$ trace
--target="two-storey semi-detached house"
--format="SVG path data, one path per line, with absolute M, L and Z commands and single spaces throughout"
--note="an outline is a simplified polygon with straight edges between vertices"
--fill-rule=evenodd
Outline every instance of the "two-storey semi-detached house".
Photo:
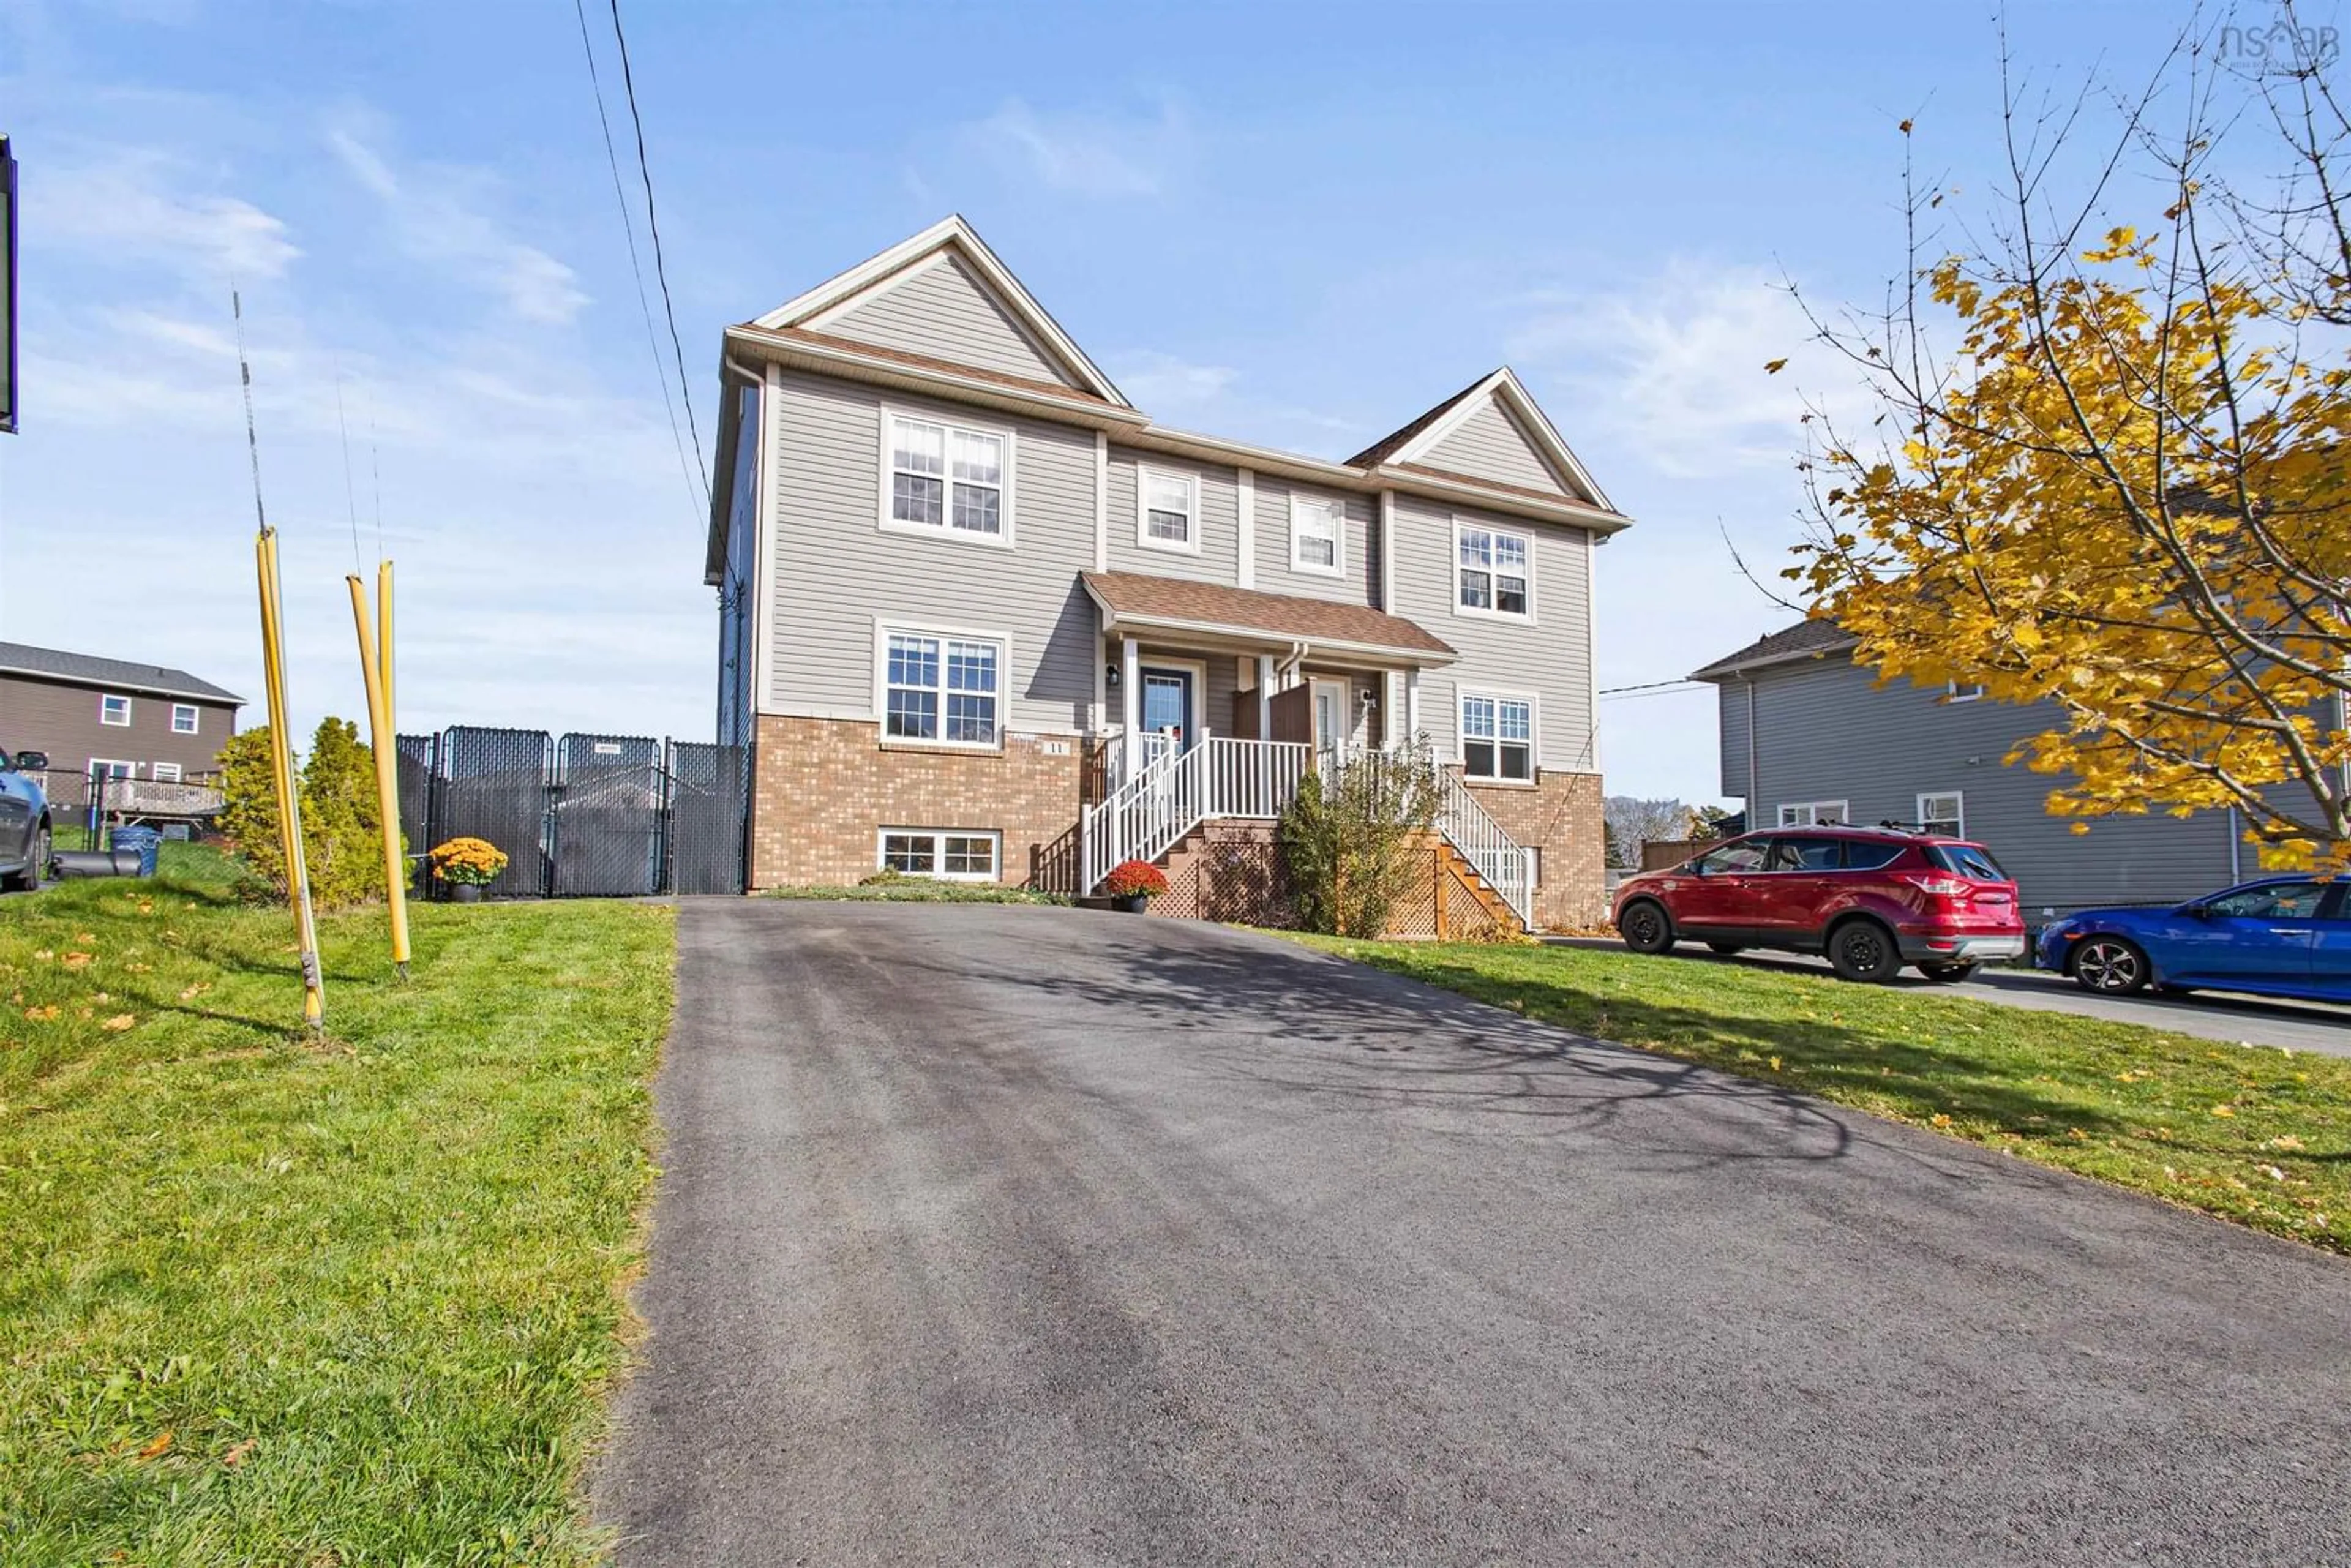
M 1446 829 L 1535 925 L 1588 921 L 1603 913 L 1601 800 L 1592 646 L 1594 549 L 1626 525 L 1507 368 L 1485 377 L 1364 452 L 1339 463 L 1168 428 L 1133 406 L 960 218 L 951 218 L 726 334 L 723 403 L 706 572 L 722 595 L 718 734 L 754 746 L 749 884 L 848 883 L 883 868 L 1087 892 L 1115 855 L 1165 856 L 1206 821 L 1271 821 L 1312 761 L 1425 734 L 1455 779 Z

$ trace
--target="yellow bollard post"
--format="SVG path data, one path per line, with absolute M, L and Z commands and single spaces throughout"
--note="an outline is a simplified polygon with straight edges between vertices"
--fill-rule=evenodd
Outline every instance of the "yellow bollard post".
M 282 603 L 275 529 L 264 527 L 256 538 L 256 552 L 264 649 L 265 685 L 270 725 L 273 780 L 278 798 L 281 837 L 296 925 L 297 947 L 304 988 L 303 1019 L 312 1033 L 324 1032 L 323 983 L 301 831 L 298 796 L 288 729 L 290 720 L 285 679 Z
M 347 577 L 357 631 L 369 716 L 376 778 L 392 955 L 400 977 L 406 979 L 410 955 L 404 896 L 404 869 L 397 799 L 395 744 L 388 686 L 388 649 L 378 645 L 368 612 L 364 585 L 357 574 Z M 383 562 L 379 580 L 389 587 L 389 564 Z

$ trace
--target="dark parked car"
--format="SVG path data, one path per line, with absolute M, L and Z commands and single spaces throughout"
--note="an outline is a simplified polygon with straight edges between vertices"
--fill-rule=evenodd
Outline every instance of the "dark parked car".
M 47 757 L 36 751 L 14 755 L 0 750 L 0 883 L 11 890 L 29 890 L 37 888 L 50 863 L 52 838 L 50 813 L 42 786 L 28 774 L 47 769 Z
M 1719 954 L 1762 947 L 1825 954 L 1839 974 L 1852 980 L 1886 981 L 1907 963 L 1934 981 L 1964 981 L 1984 960 L 2021 956 L 2027 946 L 2014 885 L 1982 846 L 1966 841 L 1897 830 L 1824 826 L 1758 832 L 1722 842 L 1682 865 L 1630 878 L 1617 891 L 1614 919 L 1627 946 L 1637 952 L 1662 953 L 1683 938 L 1702 940 Z
M 2043 967 L 2070 975 L 2086 989 L 2111 994 L 2133 993 L 2151 984 L 2168 991 L 2210 988 L 2307 999 L 2351 1001 L 2351 882 L 2321 882 L 2307 876 L 2280 876 L 2248 883 L 2176 907 L 2103 909 L 2076 913 L 2043 929 L 2036 958 Z

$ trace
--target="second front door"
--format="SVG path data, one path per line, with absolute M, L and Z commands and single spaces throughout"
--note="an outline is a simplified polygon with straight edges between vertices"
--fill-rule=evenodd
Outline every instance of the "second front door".
M 1189 748 L 1193 737 L 1192 722 L 1195 675 L 1189 669 L 1145 667 L 1142 671 L 1141 726 L 1146 736 L 1172 735 L 1174 747 L 1179 752 Z

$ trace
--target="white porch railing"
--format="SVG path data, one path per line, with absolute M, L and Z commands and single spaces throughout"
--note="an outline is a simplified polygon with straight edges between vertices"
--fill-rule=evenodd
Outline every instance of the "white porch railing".
M 1528 929 L 1533 929 L 1531 908 L 1532 887 L 1527 852 L 1482 808 L 1456 774 L 1440 769 L 1437 829 L 1500 895 Z
M 1155 861 L 1206 819 L 1277 819 L 1286 810 L 1308 768 L 1310 748 L 1302 744 L 1258 741 L 1207 735 L 1186 751 L 1161 748 L 1157 757 L 1085 812 L 1081 824 L 1081 883 L 1090 894 L 1115 866 L 1128 860 Z

